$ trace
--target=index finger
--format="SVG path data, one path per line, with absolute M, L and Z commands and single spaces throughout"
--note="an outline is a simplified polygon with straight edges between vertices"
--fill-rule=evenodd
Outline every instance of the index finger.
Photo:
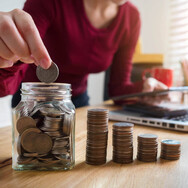
M 13 18 L 18 29 L 24 39 L 28 45 L 30 52 L 33 58 L 35 59 L 36 63 L 37 64 L 46 69 L 50 67 L 51 63 L 51 59 L 48 53 L 46 48 L 43 43 L 39 33 L 33 20 L 31 16 L 27 13 L 21 10 L 14 10 L 13 13 Z

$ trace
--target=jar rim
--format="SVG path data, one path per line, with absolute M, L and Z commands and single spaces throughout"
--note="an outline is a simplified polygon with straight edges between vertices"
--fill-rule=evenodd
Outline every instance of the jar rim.
M 71 96 L 71 84 L 63 83 L 49 83 L 31 82 L 24 82 L 23 84 L 22 82 L 21 94 L 23 98 L 26 96 L 30 98 L 43 98 L 45 99 L 50 97 L 51 98 L 62 98 L 70 98 Z
M 65 83 L 49 83 L 33 82 L 23 82 L 22 85 L 22 89 L 26 90 L 24 89 L 35 88 L 45 88 L 43 87 L 48 88 L 53 88 L 54 86 L 54 89 L 67 90 L 71 90 L 71 84 Z

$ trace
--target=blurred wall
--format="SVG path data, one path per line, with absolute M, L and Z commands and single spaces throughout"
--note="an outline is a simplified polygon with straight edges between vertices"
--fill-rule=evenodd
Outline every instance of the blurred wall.
M 15 8 L 22 8 L 25 1 L 26 0 L 0 0 L 0 11 L 9 11 Z

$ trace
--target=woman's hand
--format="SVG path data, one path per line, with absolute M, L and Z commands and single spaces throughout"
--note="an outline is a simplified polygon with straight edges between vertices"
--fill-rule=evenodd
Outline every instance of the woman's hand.
M 150 92 L 160 90 L 165 90 L 169 88 L 166 86 L 166 85 L 159 81 L 154 78 L 148 78 L 144 81 L 143 88 L 142 92 Z
M 144 81 L 143 88 L 142 92 L 150 92 L 154 91 L 165 90 L 169 88 L 166 85 L 159 81 L 154 78 L 148 78 Z M 158 104 L 164 101 L 168 101 L 171 100 L 169 95 L 167 94 L 163 94 L 165 95 L 151 96 L 146 96 L 141 98 L 140 101 L 148 104 Z
M 0 12 L 0 68 L 3 68 L 10 67 L 16 62 L 19 60 L 25 63 L 34 63 L 41 66 L 46 69 L 51 65 L 51 60 L 49 55 L 43 43 L 39 33 L 35 25 L 33 20 L 29 14 L 24 11 L 19 9 L 15 9 L 15 10 L 8 12 Z

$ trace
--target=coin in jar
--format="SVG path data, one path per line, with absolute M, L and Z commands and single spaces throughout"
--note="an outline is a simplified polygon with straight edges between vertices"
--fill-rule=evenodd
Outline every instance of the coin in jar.
M 37 66 L 36 73 L 37 76 L 40 81 L 46 83 L 51 83 L 55 82 L 59 74 L 59 70 L 57 66 L 53 61 L 51 65 L 48 69 L 44 69 L 40 66 L 41 65 Z
M 35 145 L 36 145 L 35 142 L 34 142 L 38 135 L 38 133 L 42 132 L 37 128 L 30 128 L 26 130 L 22 133 L 21 138 L 21 144 L 24 149 L 28 152 L 32 152 L 30 153 L 36 152 Z
M 44 154 L 49 152 L 52 148 L 52 143 L 53 145 L 51 137 L 44 133 L 41 133 L 37 135 L 35 141 L 35 151 L 39 154 Z
M 20 117 L 17 122 L 16 125 L 17 130 L 20 135 L 27 129 L 30 128 L 36 128 L 36 121 L 32 118 L 28 116 L 22 116 L 24 117 Z

